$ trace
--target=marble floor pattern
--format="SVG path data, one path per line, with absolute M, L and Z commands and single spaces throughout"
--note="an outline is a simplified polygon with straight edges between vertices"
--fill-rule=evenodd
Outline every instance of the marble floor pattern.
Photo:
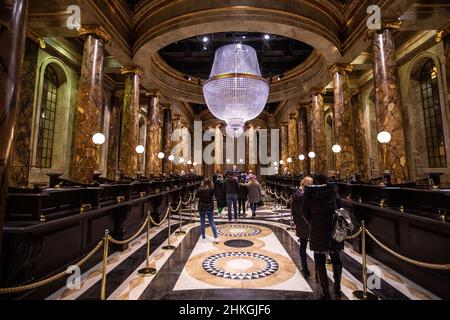
M 288 208 L 274 210 L 274 204 L 266 201 L 266 205 L 258 209 L 257 218 L 252 218 L 249 209 L 246 215 L 231 223 L 227 223 L 227 212 L 215 213 L 215 218 L 220 236 L 218 244 L 208 241 L 204 242 L 200 240 L 199 218 L 195 210 L 181 210 L 179 215 L 173 215 L 170 241 L 177 249 L 164 251 L 163 246 L 167 245 L 168 225 L 152 228 L 150 233 L 151 247 L 150 265 L 159 271 L 150 277 L 141 277 L 137 271 L 145 266 L 146 234 L 142 235 L 132 242 L 126 251 L 112 253 L 109 257 L 106 294 L 108 300 L 132 300 L 165 299 L 212 300 L 216 299 L 229 300 L 263 300 L 292 299 L 311 300 L 318 299 L 320 291 L 313 275 L 306 279 L 300 274 L 299 249 L 298 241 L 294 231 L 287 230 L 291 220 Z M 373 291 L 381 300 L 436 300 L 440 298 L 368 256 L 369 271 L 379 274 L 381 278 L 381 288 Z M 101 262 L 82 275 L 80 289 L 68 289 L 64 287 L 46 298 L 52 300 L 88 300 L 99 299 L 101 283 Z M 361 256 L 348 243 L 341 255 L 344 267 L 342 281 L 343 300 L 354 299 L 352 291 L 362 289 L 361 278 Z M 310 271 L 314 270 L 313 253 L 308 249 L 308 264 Z M 187 231 L 185 235 L 175 235 L 181 218 L 183 222 L 182 230 Z M 327 266 L 331 293 L 333 284 L 331 266 Z M 207 228 L 208 238 L 212 237 L 211 229 Z

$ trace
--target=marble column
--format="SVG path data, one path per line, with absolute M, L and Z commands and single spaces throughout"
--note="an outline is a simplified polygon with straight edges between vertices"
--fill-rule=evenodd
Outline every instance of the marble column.
M 153 92 L 147 92 L 146 95 L 148 98 L 147 127 L 146 150 L 146 166 L 145 175 L 148 177 L 152 175 L 157 176 L 161 174 L 162 170 L 162 160 L 158 158 L 158 153 L 162 152 L 162 134 L 160 120 L 160 106 L 159 101 L 160 99 L 159 92 L 155 91 Z M 165 155 L 166 157 L 169 155 Z
M 297 166 L 298 161 L 298 126 L 297 124 L 298 114 L 295 112 L 289 114 L 288 131 L 289 138 L 288 141 L 288 157 L 292 158 L 292 163 L 288 164 L 289 170 L 292 174 L 298 174 L 298 164 Z
M 184 164 L 179 162 L 179 161 L 182 156 L 182 151 L 176 148 L 177 144 L 179 146 L 182 142 L 182 138 L 179 137 L 178 140 L 176 140 L 172 142 L 173 154 L 175 156 L 175 160 L 173 164 L 173 173 L 180 173 L 183 169 L 184 171 Z M 181 133 L 183 126 L 180 113 L 174 113 L 173 116 L 173 122 L 172 129 L 173 127 L 173 132 L 176 132 L 176 130 Z
M 127 67 L 122 69 L 122 74 L 126 76 L 125 82 L 123 106 L 122 114 L 120 143 L 119 162 L 119 170 L 122 175 L 129 177 L 134 177 L 138 169 L 138 155 L 135 150 L 138 143 L 139 122 L 140 106 L 139 100 L 140 94 L 140 80 L 142 72 L 139 67 Z
M 287 163 L 288 153 L 288 124 L 287 122 L 283 122 L 281 126 L 280 135 L 280 141 L 281 139 L 280 146 L 280 160 L 284 160 L 284 164 L 282 167 L 280 164 L 280 172 L 283 172 L 283 170 Z
M 250 172 L 251 171 L 256 174 L 257 170 L 257 161 L 258 157 L 257 152 L 258 152 L 257 139 L 257 131 L 254 124 L 249 124 L 248 133 L 248 145 L 246 146 L 246 150 L 248 150 L 248 155 L 245 160 L 248 163 L 246 172 Z M 239 159 L 236 160 L 239 161 Z
M 342 149 L 341 153 L 336 156 L 336 168 L 341 174 L 341 178 L 345 178 L 356 173 L 356 164 L 354 146 L 354 129 L 353 127 L 352 112 L 349 80 L 347 72 L 352 70 L 346 66 L 336 65 L 331 70 L 333 75 L 334 89 L 334 131 L 335 143 L 340 145 Z
M 364 111 L 364 107 L 362 99 L 362 89 L 357 89 L 352 92 L 353 119 L 354 123 L 355 137 L 355 144 L 356 166 L 357 171 L 361 176 L 363 180 L 367 179 L 368 175 L 368 168 L 369 168 L 367 156 L 366 135 L 367 129 L 367 125 L 365 120 Z
M 312 150 L 316 153 L 316 157 L 315 161 L 316 165 L 316 172 L 324 173 L 327 174 L 327 148 L 325 127 L 324 106 L 324 98 L 325 90 L 316 90 L 312 95 L 311 104 L 312 126 L 311 125 L 312 135 Z
M 109 132 L 108 147 L 107 162 L 107 178 L 109 179 L 116 180 L 120 178 L 118 170 L 120 135 L 121 128 L 120 124 L 124 98 L 124 90 L 116 90 L 113 97 L 111 107 L 110 113 Z
M 374 33 L 373 38 L 374 74 L 376 107 L 377 113 L 378 132 L 382 131 L 386 131 L 390 133 L 392 137 L 391 141 L 388 145 L 388 165 L 391 170 L 393 177 L 393 182 L 401 183 L 406 181 L 408 177 L 407 158 L 402 107 L 398 74 L 395 51 L 395 46 L 393 34 L 395 30 L 399 28 L 399 24 L 386 25 L 382 30 Z
M 298 125 L 299 143 L 297 159 L 301 154 L 307 157 L 308 153 L 311 151 L 308 126 L 308 111 L 307 107 L 303 106 L 299 109 Z M 305 160 L 300 163 L 300 170 L 304 172 L 310 172 L 310 161 Z
M 35 41 L 27 40 L 26 43 L 25 57 L 23 63 L 20 84 L 20 91 L 17 114 L 12 155 L 12 165 L 9 171 L 9 186 L 18 187 L 28 187 L 29 183 L 29 173 L 31 162 L 31 152 L 32 148 L 31 143 L 33 115 L 35 92 L 36 73 L 38 60 L 39 46 Z
M 223 153 L 224 155 L 224 137 L 221 129 L 221 125 L 219 123 L 215 128 L 215 157 L 214 172 L 223 172 L 223 168 L 224 158 Z
M 1 238 L 2 238 L 9 179 L 8 174 L 11 164 L 11 160 L 12 144 L 14 140 L 15 122 L 17 110 L 20 76 L 22 62 L 24 55 L 25 43 L 26 21 L 28 6 L 28 0 L 11 0 L 9 1 L 0 1 L 0 98 L 0 204 L 0 252 L 1 250 Z
M 84 50 L 81 69 L 75 118 L 73 147 L 72 156 L 72 164 L 70 172 L 71 179 L 77 181 L 84 183 L 92 182 L 93 178 L 93 173 L 98 169 L 99 161 L 99 153 L 96 147 L 92 141 L 92 136 L 101 131 L 102 106 L 103 70 L 104 50 L 105 42 L 111 39 L 101 26 L 85 26 L 80 29 L 80 35 L 85 38 L 84 45 Z
M 162 163 L 163 172 L 167 174 L 171 173 L 171 162 L 167 159 L 171 155 L 172 149 L 172 145 L 171 138 L 173 127 L 173 123 L 172 112 L 171 108 L 169 104 L 162 104 L 161 108 L 163 112 L 162 140 L 162 146 L 164 154 L 166 155 Z

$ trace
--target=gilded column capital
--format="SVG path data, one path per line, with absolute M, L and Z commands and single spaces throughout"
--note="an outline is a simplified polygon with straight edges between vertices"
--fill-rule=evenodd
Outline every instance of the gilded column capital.
M 160 98 L 161 96 L 161 94 L 159 90 L 157 89 L 152 89 L 154 90 L 149 90 L 145 92 L 146 97 L 157 98 L 155 97 Z
M 171 104 L 167 103 L 160 103 L 160 109 L 162 110 L 166 110 L 171 109 Z
M 121 72 L 122 75 L 131 74 L 135 74 L 141 76 L 143 72 L 142 69 L 138 66 L 132 66 L 128 67 L 122 67 Z
M 324 96 L 326 93 L 326 89 L 324 88 L 313 88 L 312 91 L 312 95 L 315 96 L 320 95 Z
M 402 21 L 398 20 L 392 20 L 390 21 L 384 21 L 384 22 L 380 31 L 383 31 L 387 29 L 399 31 L 401 27 Z
M 85 25 L 80 27 L 79 31 L 79 35 L 81 36 L 90 35 L 95 35 L 101 38 L 107 42 L 111 42 L 111 37 L 107 31 L 106 30 L 106 29 L 101 26 L 97 25 Z
M 330 72 L 333 74 L 339 73 L 343 73 L 352 72 L 353 70 L 353 66 L 350 64 L 335 64 L 330 68 Z
M 298 116 L 298 113 L 296 112 L 292 112 L 290 113 L 289 114 L 289 119 L 292 120 L 292 119 L 296 120 Z

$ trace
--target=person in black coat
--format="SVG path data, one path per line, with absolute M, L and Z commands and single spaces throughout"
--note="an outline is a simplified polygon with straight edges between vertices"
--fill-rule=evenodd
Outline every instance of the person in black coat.
M 326 253 L 328 252 L 330 256 L 333 268 L 334 284 L 335 293 L 339 296 L 341 293 L 341 288 L 340 284 L 342 271 L 342 263 L 340 259 L 340 252 L 344 247 L 344 243 L 338 243 L 332 237 L 332 223 L 335 210 L 334 199 L 336 199 L 336 203 L 338 208 L 342 207 L 341 199 L 336 197 L 336 193 L 334 187 L 328 184 L 328 177 L 322 174 L 317 174 L 314 178 L 314 185 L 306 187 L 303 204 L 303 214 L 306 220 L 309 224 L 309 233 L 310 249 L 314 251 L 315 267 L 318 278 L 322 288 L 323 298 L 330 299 L 330 295 L 328 285 L 328 280 L 326 268 Z
M 197 192 L 197 197 L 199 198 L 198 205 L 198 209 L 200 214 L 201 230 L 202 239 L 206 240 L 205 230 L 206 228 L 206 217 L 208 217 L 209 223 L 213 232 L 215 240 L 214 242 L 217 242 L 217 235 L 216 226 L 215 226 L 213 213 L 214 209 L 214 194 L 215 192 L 210 180 L 209 179 L 205 179 L 202 184 L 202 185 Z
M 223 177 L 219 175 L 214 186 L 215 188 L 215 196 L 217 204 L 218 212 L 219 216 L 221 215 L 223 208 L 227 207 L 225 188 Z
M 301 260 L 302 269 L 301 271 L 305 278 L 310 275 L 308 268 L 307 261 L 307 254 L 306 252 L 309 234 L 309 226 L 307 221 L 306 221 L 302 212 L 302 205 L 304 198 L 304 191 L 306 186 L 313 184 L 313 179 L 310 177 L 305 177 L 301 182 L 300 187 L 294 194 L 292 200 L 291 212 L 295 223 L 296 229 L 296 234 L 300 240 L 300 248 L 299 252 Z
M 246 202 L 248 194 L 248 190 L 247 185 L 244 178 L 241 178 L 239 183 L 238 196 L 238 213 L 240 217 L 241 215 L 241 208 L 243 213 L 242 215 L 245 217 L 246 215 Z

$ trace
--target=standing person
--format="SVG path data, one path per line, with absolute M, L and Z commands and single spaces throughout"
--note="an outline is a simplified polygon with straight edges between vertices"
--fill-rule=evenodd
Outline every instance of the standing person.
M 304 277 L 309 277 L 310 273 L 308 269 L 307 260 L 307 254 L 306 252 L 309 234 L 309 226 L 302 213 L 302 204 L 304 200 L 304 195 L 305 187 L 313 184 L 313 179 L 310 177 L 305 177 L 301 182 L 299 190 L 298 188 L 293 196 L 291 209 L 291 213 L 293 217 L 296 227 L 296 234 L 300 240 L 300 248 L 299 252 L 301 261 L 302 269 L 301 271 Z
M 220 176 L 220 172 L 218 171 L 216 171 L 213 175 L 213 181 L 214 187 L 216 183 L 219 176 Z
M 262 194 L 261 187 L 255 176 L 251 176 L 249 183 L 247 184 L 248 192 L 248 198 L 252 212 L 252 217 L 256 217 L 256 210 L 258 205 L 262 200 Z
M 223 177 L 220 173 L 217 177 L 217 180 L 214 186 L 215 191 L 215 195 L 219 217 L 220 217 L 223 210 L 227 205 L 226 199 L 225 188 Z
M 245 217 L 246 215 L 246 207 L 245 207 L 248 194 L 248 190 L 247 185 L 244 178 L 241 178 L 239 183 L 238 200 L 238 210 L 240 217 L 241 215 L 241 208 L 243 213 L 242 215 Z
M 317 174 L 314 178 L 314 185 L 308 186 L 305 189 L 303 205 L 303 213 L 310 226 L 309 236 L 310 244 L 310 249 L 314 252 L 315 268 L 322 290 L 322 299 L 330 299 L 327 273 L 325 264 L 326 262 L 326 254 L 329 253 L 332 262 L 334 282 L 334 291 L 337 296 L 341 296 L 341 287 L 342 263 L 340 257 L 340 253 L 344 247 L 344 243 L 338 243 L 332 237 L 332 224 L 335 208 L 334 203 L 335 199 L 338 207 L 342 207 L 342 203 L 336 198 L 334 188 L 328 184 L 328 176 L 321 174 Z
M 227 205 L 228 215 L 228 222 L 231 222 L 233 217 L 232 213 L 233 213 L 232 209 L 234 209 L 234 217 L 236 221 L 238 217 L 237 208 L 237 204 L 238 196 L 239 184 L 237 178 L 232 174 L 230 174 L 225 180 L 224 185 L 225 183 L 225 189 Z
M 201 230 L 202 240 L 205 241 L 206 239 L 205 228 L 206 230 L 206 217 L 208 217 L 209 223 L 211 227 L 214 237 L 214 243 L 218 243 L 218 240 L 216 228 L 214 221 L 213 211 L 214 209 L 214 203 L 213 199 L 214 195 L 214 189 L 210 180 L 206 178 L 203 182 L 200 188 L 197 192 L 197 197 L 199 198 L 198 205 L 198 209 L 200 214 Z

